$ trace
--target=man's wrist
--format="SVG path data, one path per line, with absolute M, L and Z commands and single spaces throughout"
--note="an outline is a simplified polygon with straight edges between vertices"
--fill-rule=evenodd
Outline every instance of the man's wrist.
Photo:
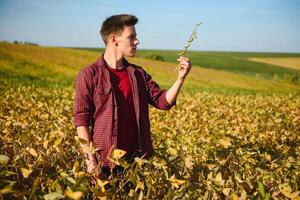
M 83 154 L 87 157 L 90 157 L 92 154 L 91 150 L 90 152 L 90 147 L 86 145 L 84 145 L 83 147 L 82 145 L 82 150 Z
M 85 158 L 86 164 L 89 166 L 92 162 L 92 164 L 96 164 L 97 162 L 95 156 L 92 154 L 85 154 Z
M 178 76 L 177 81 L 178 83 L 183 84 L 185 80 L 185 78 L 179 77 Z
M 90 159 L 90 160 L 96 157 L 92 154 L 92 153 L 88 151 L 89 152 L 84 152 L 84 155 L 86 159 Z

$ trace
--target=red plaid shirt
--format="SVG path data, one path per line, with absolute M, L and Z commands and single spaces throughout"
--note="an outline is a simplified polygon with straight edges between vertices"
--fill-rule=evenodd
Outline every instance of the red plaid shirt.
M 117 144 L 118 128 L 118 120 L 118 109 L 115 97 L 110 80 L 110 75 L 106 65 L 106 63 L 102 55 L 96 62 L 81 70 L 77 76 L 76 83 L 76 93 L 74 101 L 74 123 L 75 127 L 82 126 L 91 126 L 91 133 L 94 146 L 98 149 L 97 153 L 100 157 L 102 161 L 102 165 L 111 167 L 112 163 L 107 158 L 109 151 L 115 149 Z M 150 131 L 150 126 L 148 104 L 150 104 L 159 109 L 166 110 L 170 109 L 175 103 L 171 106 L 166 100 L 166 90 L 161 90 L 157 83 L 152 80 L 151 76 L 144 71 L 141 67 L 128 63 L 126 59 L 123 59 L 123 63 L 128 67 L 128 73 L 132 88 L 133 100 L 134 105 L 138 131 L 138 142 L 140 154 L 146 154 L 145 158 L 149 158 L 153 154 L 153 150 Z

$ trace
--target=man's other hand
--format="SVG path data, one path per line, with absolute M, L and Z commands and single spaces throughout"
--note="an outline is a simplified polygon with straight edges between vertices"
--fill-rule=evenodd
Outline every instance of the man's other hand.
M 190 72 L 192 65 L 189 59 L 189 58 L 182 56 L 181 56 L 176 60 L 179 61 L 179 65 L 178 78 L 179 80 L 184 81 L 184 80 L 189 72 Z

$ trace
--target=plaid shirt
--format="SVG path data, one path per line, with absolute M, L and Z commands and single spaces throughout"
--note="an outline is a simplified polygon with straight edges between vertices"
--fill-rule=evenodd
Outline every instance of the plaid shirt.
M 105 61 L 102 55 L 96 62 L 81 70 L 77 76 L 76 83 L 76 93 L 74 101 L 74 123 L 75 127 L 82 126 L 91 126 L 91 135 L 94 146 L 98 149 L 97 154 L 100 156 L 103 166 L 107 166 L 111 167 L 114 165 L 106 158 L 111 150 L 116 149 L 118 133 L 118 120 L 123 120 L 118 118 L 118 109 L 113 89 L 110 80 L 110 75 Z M 137 120 L 139 152 L 142 154 L 146 154 L 144 158 L 148 158 L 153 154 L 153 150 L 150 131 L 149 111 L 148 104 L 150 104 L 159 109 L 167 110 L 176 104 L 170 105 L 166 100 L 166 90 L 161 90 L 157 83 L 152 80 L 151 76 L 144 71 L 141 67 L 128 63 L 126 59 L 123 59 L 123 63 L 128 67 L 129 78 L 131 83 L 136 120 Z

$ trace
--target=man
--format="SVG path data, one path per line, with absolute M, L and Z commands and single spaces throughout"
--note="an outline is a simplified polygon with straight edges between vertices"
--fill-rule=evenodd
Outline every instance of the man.
M 153 151 L 150 132 L 150 126 L 148 110 L 148 103 L 159 109 L 166 110 L 175 105 L 176 98 L 185 79 L 191 68 L 191 64 L 188 58 L 184 57 L 179 57 L 180 67 L 177 80 L 168 90 L 161 90 L 148 74 L 140 67 L 127 62 L 124 57 L 134 57 L 139 43 L 135 29 L 135 26 L 138 20 L 134 15 L 122 15 L 115 15 L 108 18 L 103 22 L 100 33 L 105 45 L 105 51 L 99 59 L 94 63 L 81 70 L 77 76 L 76 85 L 76 93 L 74 105 L 74 122 L 77 129 L 78 136 L 89 144 L 91 142 L 95 147 L 100 158 L 100 161 L 90 151 L 89 145 L 81 145 L 84 153 L 87 155 L 86 162 L 88 172 L 94 172 L 99 161 L 104 168 L 111 168 L 112 164 L 107 158 L 110 151 L 116 148 L 126 150 L 126 158 L 144 155 L 144 158 L 148 158 L 152 155 Z

